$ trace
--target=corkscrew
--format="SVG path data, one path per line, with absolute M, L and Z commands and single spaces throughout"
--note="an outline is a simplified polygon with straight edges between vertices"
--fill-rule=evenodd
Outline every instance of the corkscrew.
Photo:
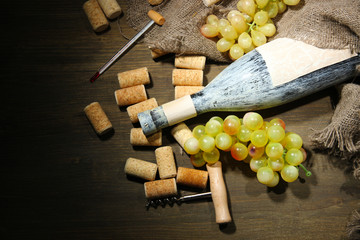
M 196 194 L 190 195 L 188 195 L 180 197 L 175 197 L 177 196 L 160 199 L 157 199 L 147 200 L 146 205 L 145 205 L 147 209 L 151 207 L 157 208 L 155 207 L 160 206 L 164 207 L 168 204 L 170 206 L 174 206 L 172 205 L 176 204 L 180 205 L 182 202 L 194 200 L 207 198 L 211 197 L 211 192 L 207 192 L 203 193 Z

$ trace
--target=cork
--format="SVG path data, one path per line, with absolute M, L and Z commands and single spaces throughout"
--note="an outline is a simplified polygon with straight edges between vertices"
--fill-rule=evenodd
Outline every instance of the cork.
M 130 141 L 131 145 L 136 146 L 161 146 L 162 144 L 162 132 L 161 130 L 149 136 L 145 136 L 142 130 L 142 128 L 132 128 L 130 134 Z
M 107 18 L 111 19 L 115 19 L 116 18 L 121 14 L 122 10 L 117 1 L 115 0 L 97 0 L 100 6 L 105 14 Z
M 171 129 L 171 133 L 172 135 L 182 148 L 184 149 L 184 145 L 187 140 L 193 136 L 192 132 L 184 122 L 182 122 L 177 124 Z
M 87 0 L 83 5 L 83 9 L 92 27 L 95 32 L 101 32 L 107 29 L 109 25 L 109 23 L 106 18 L 100 6 L 97 1 L 98 0 Z
M 136 104 L 127 107 L 127 112 L 132 123 L 137 123 L 139 120 L 137 114 L 144 111 L 152 109 L 158 107 L 158 104 L 155 98 L 151 98 L 149 99 Z
M 150 47 L 151 55 L 152 59 L 155 59 L 165 55 L 168 54 L 168 53 L 159 49 L 151 49 Z
M 111 123 L 107 116 L 103 110 L 99 102 L 94 102 L 84 107 L 84 111 L 89 121 L 98 135 L 102 135 L 109 131 L 113 128 Z
M 165 23 L 165 19 L 162 15 L 157 12 L 153 10 L 149 10 L 148 13 L 148 17 L 151 19 L 157 24 L 161 26 L 162 25 Z
M 175 86 L 202 86 L 203 84 L 203 71 L 201 70 L 187 69 L 173 69 L 172 76 L 172 84 Z
M 144 183 L 145 197 L 149 199 L 163 198 L 172 196 L 176 196 L 178 194 L 177 189 L 176 181 L 174 177 L 169 179 L 164 179 L 146 182 Z
M 171 178 L 176 177 L 177 171 L 174 156 L 174 154 L 171 146 L 163 146 L 165 147 L 160 147 L 155 150 L 156 161 L 157 163 L 159 173 L 159 177 L 162 179 Z
M 115 91 L 115 96 L 116 102 L 118 106 L 126 106 L 141 102 L 147 100 L 147 96 L 146 92 L 145 87 L 144 85 L 139 85 L 135 86 L 121 89 Z
M 141 67 L 143 68 L 139 68 L 127 71 L 122 72 L 117 74 L 118 79 L 120 87 L 121 88 L 125 88 L 134 86 L 139 85 L 145 85 L 150 83 L 150 79 L 148 69 L 147 67 Z
M 148 0 L 149 4 L 155 6 L 160 4 L 164 1 L 162 0 Z
M 177 56 L 179 57 L 175 57 L 175 67 L 179 68 L 194 69 L 202 70 L 205 68 L 206 58 L 205 56 Z
M 131 158 L 128 158 L 125 164 L 124 170 L 127 175 L 135 176 L 136 177 L 147 180 L 151 181 L 155 180 L 157 171 L 157 164 L 139 159 L 134 158 L 130 157 Z
M 181 185 L 197 188 L 201 189 L 205 189 L 207 185 L 208 179 L 208 172 L 203 170 L 193 169 L 189 168 L 179 167 L 176 179 L 176 182 Z
M 203 0 L 204 5 L 207 7 L 209 7 L 215 4 L 221 0 Z
M 175 86 L 174 97 L 176 99 L 180 98 L 187 95 L 191 95 L 198 92 L 204 88 L 204 86 Z

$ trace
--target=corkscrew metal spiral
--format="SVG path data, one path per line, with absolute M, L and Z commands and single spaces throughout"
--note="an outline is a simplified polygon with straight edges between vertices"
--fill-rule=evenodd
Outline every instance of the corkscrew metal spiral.
M 180 205 L 183 202 L 193 200 L 207 198 L 211 197 L 211 192 L 204 192 L 206 193 L 202 193 L 190 195 L 179 197 L 170 197 L 161 199 L 157 199 L 147 200 L 146 205 L 145 205 L 147 209 L 151 207 L 157 208 L 155 207 L 160 206 L 164 207 L 168 204 L 170 206 L 174 206 L 172 205 L 176 204 Z

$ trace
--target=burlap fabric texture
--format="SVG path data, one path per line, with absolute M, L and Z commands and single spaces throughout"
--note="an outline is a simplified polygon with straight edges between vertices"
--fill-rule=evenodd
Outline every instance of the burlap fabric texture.
M 158 11 L 166 18 L 166 23 L 161 27 L 155 26 L 145 35 L 144 40 L 149 47 L 155 49 L 159 49 L 165 52 L 180 54 L 186 54 L 203 55 L 210 59 L 220 62 L 230 62 L 228 56 L 217 51 L 215 41 L 204 37 L 200 33 L 199 28 L 205 21 L 205 17 L 210 14 L 214 14 L 220 17 L 225 17 L 229 11 L 236 8 L 236 4 L 239 0 L 224 0 L 212 7 L 206 7 L 201 0 L 165 0 L 161 5 L 154 7 L 143 0 L 128 0 L 128 9 L 126 16 L 128 22 L 135 30 L 140 30 L 149 20 L 146 14 L 148 10 L 153 9 Z M 358 53 L 360 49 L 360 0 L 302 0 L 297 6 L 292 7 L 288 7 L 287 11 L 275 18 L 274 22 L 277 28 L 277 34 L 272 38 L 286 37 L 302 41 L 309 44 L 322 48 L 331 48 L 338 49 L 349 47 Z

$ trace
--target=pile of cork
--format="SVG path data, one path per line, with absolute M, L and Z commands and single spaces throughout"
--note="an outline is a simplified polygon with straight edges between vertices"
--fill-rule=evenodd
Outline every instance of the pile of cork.
M 125 165 L 125 173 L 129 175 L 143 179 L 147 181 L 144 185 L 146 198 L 151 199 L 177 195 L 177 184 L 203 189 L 205 189 L 208 181 L 208 172 L 202 170 L 180 167 L 177 168 L 172 147 L 168 146 L 162 146 L 162 130 L 150 136 L 145 136 L 141 128 L 134 127 L 130 131 L 130 143 L 134 146 L 154 146 L 158 147 L 155 151 L 156 163 L 150 162 L 135 158 L 128 158 Z M 116 103 L 119 107 L 125 107 L 131 122 L 135 124 L 139 122 L 138 113 L 158 107 L 157 98 L 149 98 L 146 92 L 145 85 L 150 84 L 150 76 L 147 67 L 143 67 L 116 74 L 120 88 L 114 92 Z M 206 57 L 202 56 L 181 56 L 175 58 L 174 68 L 172 74 L 172 83 L 175 87 L 175 99 L 198 92 L 204 88 L 203 83 L 203 72 L 205 65 Z M 93 102 L 84 108 L 84 112 L 95 131 L 99 136 L 103 135 L 113 129 L 113 126 L 102 108 L 99 102 Z M 184 122 L 180 122 L 171 129 L 171 133 L 174 138 L 183 149 L 185 141 L 192 136 L 192 132 Z M 156 180 L 157 172 L 160 179 Z

